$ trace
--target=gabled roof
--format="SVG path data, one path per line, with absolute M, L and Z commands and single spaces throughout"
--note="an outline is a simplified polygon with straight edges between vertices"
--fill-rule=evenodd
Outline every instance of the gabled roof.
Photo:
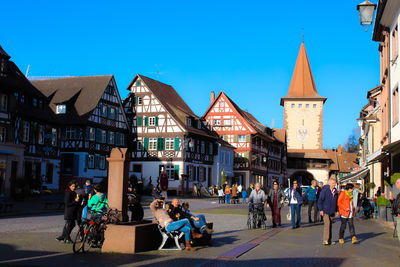
M 189 126 L 187 124 L 187 117 L 192 117 L 198 120 L 201 120 L 190 108 L 171 85 L 166 84 L 142 75 L 137 74 L 126 89 L 130 91 L 131 86 L 135 83 L 138 78 L 140 78 L 148 88 L 162 104 L 169 114 L 187 131 L 192 133 L 214 138 L 218 137 L 217 133 L 210 131 L 202 122 L 202 129 L 197 129 L 197 125 Z
M 287 95 L 281 99 L 281 105 L 283 105 L 283 101 L 287 99 L 319 99 L 325 101 L 327 99 L 319 95 L 316 88 L 313 76 L 308 58 L 305 48 L 304 43 L 301 43 L 299 52 L 296 63 Z
M 353 169 L 359 167 L 357 163 L 357 157 L 358 159 L 357 153 L 350 153 L 345 151 L 344 148 L 339 145 L 337 149 L 334 150 L 330 150 L 326 152 L 332 160 L 334 164 L 331 164 L 331 170 L 338 171 L 342 173 L 349 173 L 353 171 Z
M 62 115 L 58 115 L 59 118 L 63 120 L 64 123 L 74 124 L 75 123 L 85 123 L 97 105 L 109 83 L 112 78 L 113 80 L 113 75 L 100 75 L 98 76 L 89 76 L 73 77 L 54 79 L 32 81 L 32 84 L 42 92 L 46 97 L 50 98 L 50 106 L 55 114 L 57 104 L 67 104 L 67 113 Z
M 274 131 L 274 135 L 275 139 L 284 144 L 286 144 L 286 129 L 273 129 Z
M 10 59 L 11 58 L 4 50 L 1 46 L 0 44 L 0 56 L 7 58 L 5 59 Z
M 220 92 L 211 104 L 203 116 L 203 119 L 219 99 L 222 96 L 230 102 L 233 107 L 249 125 L 253 128 L 254 132 L 255 132 L 265 137 L 271 141 L 275 140 L 274 139 L 273 137 L 266 133 L 269 128 L 262 124 L 250 113 L 241 109 L 232 99 L 227 96 L 224 92 L 220 91 Z

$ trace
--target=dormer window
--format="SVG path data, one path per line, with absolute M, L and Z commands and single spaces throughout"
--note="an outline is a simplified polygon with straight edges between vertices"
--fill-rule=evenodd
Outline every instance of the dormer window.
M 136 86 L 141 86 L 141 81 L 139 80 L 136 81 Z
M 187 126 L 192 126 L 192 120 L 189 116 L 187 119 Z
M 65 114 L 66 112 L 66 105 L 64 104 L 58 104 L 56 108 L 56 114 Z
M 197 128 L 200 129 L 202 128 L 202 124 L 200 120 L 199 120 L 197 124 Z

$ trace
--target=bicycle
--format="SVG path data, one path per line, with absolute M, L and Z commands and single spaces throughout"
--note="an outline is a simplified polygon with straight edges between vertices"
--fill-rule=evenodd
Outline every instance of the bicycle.
M 79 227 L 73 243 L 73 252 L 78 253 L 79 251 L 86 252 L 93 248 L 101 248 L 104 241 L 104 232 L 106 229 L 108 223 L 118 223 L 118 219 L 117 216 L 119 212 L 116 208 L 115 210 L 110 209 L 105 214 L 104 212 L 98 213 L 99 212 L 92 213 L 92 219 L 87 218 L 83 221 Z

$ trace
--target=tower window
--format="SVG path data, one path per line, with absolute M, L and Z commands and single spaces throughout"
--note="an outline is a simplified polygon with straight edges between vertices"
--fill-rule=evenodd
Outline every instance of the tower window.
M 298 104 L 298 107 L 301 108 L 302 108 L 302 104 Z
M 309 108 L 309 104 L 306 104 L 306 108 Z
M 291 108 L 295 108 L 295 104 L 291 104 Z
M 316 108 L 318 106 L 315 104 L 313 104 L 313 108 Z

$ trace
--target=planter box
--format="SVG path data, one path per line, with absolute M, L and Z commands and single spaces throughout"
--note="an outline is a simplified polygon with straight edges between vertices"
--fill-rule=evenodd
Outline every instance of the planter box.
M 150 221 L 143 221 L 139 223 L 126 223 L 115 225 L 112 224 L 108 225 L 104 235 L 105 239 L 102 248 L 102 252 L 113 252 L 135 254 L 133 253 L 146 251 L 153 250 L 157 249 L 157 244 L 159 244 L 161 237 L 158 228 L 156 224 Z

